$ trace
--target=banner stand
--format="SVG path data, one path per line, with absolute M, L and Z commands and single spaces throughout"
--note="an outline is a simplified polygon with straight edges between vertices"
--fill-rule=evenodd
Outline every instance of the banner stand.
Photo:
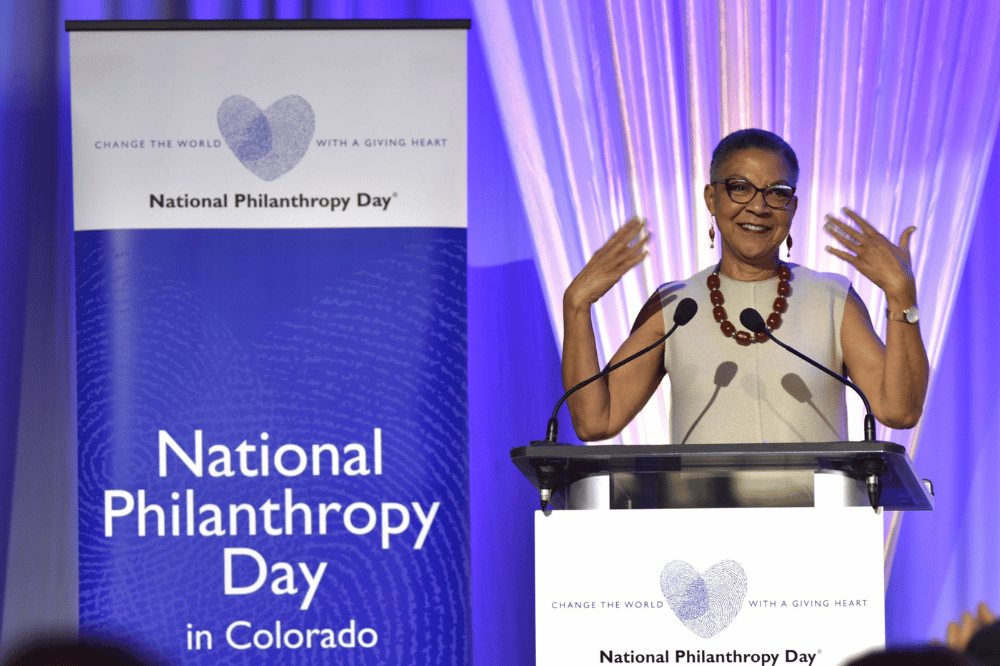
M 171 664 L 240 664 L 259 660 L 308 664 L 466 664 L 471 660 L 466 350 L 466 21 L 315 21 L 127 22 L 70 22 L 76 269 L 81 637 L 132 643 Z

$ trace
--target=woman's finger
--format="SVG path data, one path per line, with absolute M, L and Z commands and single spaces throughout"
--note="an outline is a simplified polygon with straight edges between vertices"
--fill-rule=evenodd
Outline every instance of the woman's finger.
M 634 250 L 631 249 L 627 252 L 623 252 L 614 256 L 607 265 L 607 272 L 614 276 L 616 281 L 627 272 L 634 263 L 638 257 L 648 253 L 643 249 Z
M 601 248 L 603 250 L 612 250 L 616 248 L 630 244 L 642 231 L 646 221 L 639 218 L 632 218 L 614 232 Z
M 591 261 L 603 261 L 619 253 L 627 250 L 637 244 L 637 239 L 641 239 L 644 231 L 644 220 L 640 223 L 636 223 L 635 218 L 627 223 L 615 232 L 606 242 L 606 243 L 595 252 Z
M 829 215 L 828 214 L 826 223 L 823 228 L 831 235 L 847 247 L 852 248 L 858 247 L 865 238 L 855 230 Z
M 910 238 L 917 228 L 914 226 L 910 226 L 902 232 L 899 239 L 898 245 L 904 252 L 909 252 L 909 248 Z
M 857 224 L 865 236 L 874 237 L 882 237 L 881 233 L 871 225 L 862 217 L 854 211 L 846 207 L 842 207 L 843 212 Z
M 643 229 L 641 234 L 631 237 L 624 235 L 617 238 L 612 237 L 607 244 L 598 250 L 584 269 L 582 274 L 587 274 L 600 283 L 604 283 L 610 280 L 612 284 L 617 281 L 648 254 L 647 244 L 651 235 Z
M 647 231 L 643 235 L 636 238 L 633 243 L 628 246 L 628 251 L 633 254 L 644 251 L 648 251 L 648 246 L 651 236 Z
M 831 224 L 842 231 L 844 233 L 849 235 L 855 240 L 859 242 L 864 241 L 867 237 L 865 234 L 846 222 L 831 214 L 827 214 L 825 217 L 828 225 Z
M 959 626 L 955 621 L 948 624 L 946 635 L 946 642 L 949 647 L 960 652 L 965 647 L 960 644 L 960 630 Z
M 640 233 L 633 237 L 629 244 L 630 247 L 634 247 L 640 245 L 645 245 L 649 240 L 652 234 L 650 232 L 644 225 L 640 232 Z
M 967 646 L 976 630 L 978 630 L 978 625 L 976 621 L 968 611 L 967 611 L 962 614 L 959 636 L 960 643 L 963 649 Z
M 650 235 L 642 229 L 642 232 L 631 237 L 627 237 L 622 241 L 616 242 L 614 245 L 604 248 L 606 253 L 612 257 L 632 256 L 634 254 L 643 250 L 647 244 Z
M 856 267 L 857 267 L 857 257 L 854 255 L 844 251 L 835 248 L 831 246 L 826 246 L 825 249 L 828 253 L 832 254 Z
M 644 250 L 635 254 L 621 257 L 613 266 L 608 266 L 605 274 L 609 282 L 609 286 L 617 283 L 626 274 L 633 268 L 640 263 L 650 254 Z
M 986 602 L 979 602 L 977 614 L 982 625 L 988 625 L 994 623 L 996 619 Z
M 650 255 L 645 251 L 635 257 L 629 262 L 626 265 L 624 273 L 629 271 L 643 261 Z

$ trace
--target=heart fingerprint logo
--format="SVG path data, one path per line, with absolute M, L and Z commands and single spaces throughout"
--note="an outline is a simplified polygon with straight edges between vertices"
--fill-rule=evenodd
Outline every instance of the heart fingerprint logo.
M 289 95 L 275 102 L 263 112 L 252 100 L 240 95 L 234 95 L 224 99 L 217 112 L 218 126 L 227 144 L 234 154 L 247 169 L 265 181 L 273 181 L 289 171 L 298 164 L 307 150 L 315 129 L 315 118 L 311 105 L 303 98 L 296 95 Z
M 739 613 L 746 595 L 747 579 L 743 568 L 733 560 L 720 560 L 701 575 L 687 562 L 675 560 L 666 565 L 660 575 L 661 590 L 668 604 L 683 624 L 694 633 L 703 638 L 710 638 L 727 627 Z

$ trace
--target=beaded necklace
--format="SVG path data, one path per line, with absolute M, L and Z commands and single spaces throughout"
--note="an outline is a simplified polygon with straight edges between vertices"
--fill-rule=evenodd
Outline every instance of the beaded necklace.
M 713 306 L 713 316 L 716 322 L 720 324 L 721 331 L 727 337 L 733 337 L 737 343 L 743 346 L 748 346 L 755 342 L 761 343 L 766 342 L 769 338 L 765 332 L 752 333 L 744 330 L 737 330 L 734 324 L 728 320 L 728 314 L 723 306 L 725 299 L 720 289 L 721 281 L 719 275 L 720 263 L 707 278 L 707 285 L 710 291 L 710 299 Z M 771 331 L 778 329 L 781 325 L 782 321 L 781 313 L 787 312 L 788 303 L 787 299 L 791 294 L 791 286 L 789 282 L 793 274 L 785 263 L 779 263 L 778 272 L 777 296 L 772 304 L 773 312 L 767 317 L 766 324 Z

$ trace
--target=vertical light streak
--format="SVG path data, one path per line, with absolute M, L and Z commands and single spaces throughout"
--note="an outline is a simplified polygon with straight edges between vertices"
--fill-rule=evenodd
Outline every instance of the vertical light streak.
M 731 121 L 728 102 L 730 85 L 728 73 L 728 47 L 729 37 L 727 29 L 725 0 L 718 0 L 719 49 L 720 95 L 719 105 L 721 113 L 721 136 L 729 135 L 735 129 Z
M 793 29 L 793 10 L 794 2 L 788 2 L 786 6 L 785 21 L 785 41 L 783 55 L 784 75 L 781 135 L 785 140 L 790 140 L 793 96 L 792 91 L 793 53 L 793 45 L 792 41 Z
M 612 55 L 621 121 L 626 158 L 626 169 L 630 193 L 630 199 L 633 214 L 642 217 L 635 164 L 635 159 L 631 131 L 626 104 L 624 87 L 614 20 L 611 4 L 611 0 L 605 0 L 605 5 L 612 51 Z
M 625 150 L 626 170 L 634 215 L 642 217 L 645 209 L 643 197 L 644 192 L 639 183 L 637 160 L 633 137 L 616 24 L 611 0 L 604 0 L 615 80 L 619 114 Z M 656 115 L 650 105 L 650 95 L 647 83 L 650 79 L 649 64 L 640 21 L 641 9 L 636 5 L 634 9 L 635 23 L 634 38 L 626 41 L 626 56 L 632 52 L 629 48 L 633 41 L 637 43 L 639 69 L 641 73 L 637 85 L 640 91 L 632 90 L 636 105 L 643 104 L 647 121 Z M 652 291 L 647 275 L 650 268 L 643 264 L 638 272 L 622 280 L 626 290 L 626 301 L 630 291 L 641 306 Z M 646 426 L 648 419 L 635 419 L 626 428 L 622 441 L 630 440 L 633 444 L 649 442 L 649 430 Z M 658 158 L 653 127 L 647 126 L 648 145 L 643 152 L 652 161 L 650 178 L 659 178 Z M 624 34 L 628 35 L 628 31 L 624 30 L 625 8 L 620 6 Z M 636 294 L 633 281 L 637 281 L 640 294 Z
M 650 64 L 656 64 L 655 60 L 643 56 L 648 53 L 641 18 L 641 7 L 638 0 L 632 0 L 632 11 L 635 18 L 634 34 L 640 56 L 638 59 L 641 75 L 638 81 L 633 80 L 631 88 L 636 107 L 642 102 L 642 116 L 646 129 L 648 147 L 645 152 L 650 164 L 647 174 L 644 170 L 644 187 L 637 186 L 637 192 L 641 189 L 644 202 L 648 203 L 649 197 L 648 186 L 654 189 L 654 199 L 661 177 L 660 156 L 655 119 L 660 117 L 652 106 L 652 93 L 648 82 L 652 79 Z M 629 124 L 628 111 L 624 93 L 624 82 L 618 94 L 623 123 L 627 128 Z M 616 82 L 622 79 L 618 66 L 617 45 L 614 25 L 610 25 L 612 48 L 616 65 Z M 655 207 L 659 214 L 657 222 L 662 222 L 662 208 Z M 635 154 L 630 145 L 629 150 L 629 157 L 635 160 Z M 609 20 L 611 20 L 610 0 L 605 0 L 609 10 Z M 635 166 L 633 164 L 633 174 L 638 179 Z M 624 24 L 624 10 L 622 14 Z
M 775 127 L 772 105 L 773 70 L 771 52 L 773 41 L 770 28 L 772 24 L 770 17 L 770 3 L 764 0 L 761 4 L 758 14 L 759 24 L 760 67 L 761 75 L 759 80 L 760 92 L 760 120 L 759 127 L 773 131 Z
M 553 5 L 543 3 L 539 0 L 533 6 L 538 24 L 538 32 L 542 46 L 543 62 L 559 135 L 558 147 L 567 176 L 567 188 L 572 207 L 569 219 L 559 221 L 558 227 L 562 230 L 571 230 L 580 243 L 583 253 L 581 263 L 587 262 L 618 223 L 600 214 L 601 207 L 595 206 L 596 218 L 591 217 L 591 207 L 583 204 L 582 187 L 586 182 L 585 177 L 577 177 L 578 173 L 595 173 L 595 164 L 577 164 L 578 155 L 573 152 L 579 143 L 568 133 L 570 112 L 583 109 L 582 117 L 587 120 L 591 116 L 582 97 L 572 95 L 572 91 L 583 89 L 583 75 L 573 45 L 578 37 L 572 30 L 573 22 L 565 18 L 554 23 L 566 31 L 563 42 L 568 50 L 570 66 L 561 68 L 571 75 L 573 84 L 570 88 L 570 94 L 564 97 L 562 87 L 563 78 L 558 70 L 564 59 L 557 57 L 554 45 L 554 33 L 550 30 L 546 9 Z M 612 340 L 621 339 L 623 330 L 627 333 L 629 317 L 624 299 L 618 293 L 609 293 L 602 300 L 601 309 L 613 311 L 612 317 L 597 311 L 594 329 L 598 353 L 605 363 L 613 355 L 616 345 Z M 568 284 L 571 274 L 563 285 L 558 285 L 557 290 Z M 609 227 L 603 228 L 602 221 Z M 596 225 L 587 222 L 597 221 Z
M 628 112 L 629 103 L 623 70 L 626 66 L 631 71 L 631 49 L 634 40 L 628 38 L 627 30 L 623 29 L 626 35 L 625 46 L 625 63 L 623 67 L 613 9 L 609 0 L 604 4 L 615 79 L 615 94 L 625 162 L 626 181 L 632 209 L 630 216 L 645 217 L 646 208 L 643 189 L 639 180 L 639 167 L 637 160 L 631 120 Z M 650 292 L 648 276 L 649 262 L 645 262 L 625 276 L 620 283 L 621 295 L 616 295 L 616 303 L 620 305 L 615 322 L 603 322 L 607 328 L 616 323 L 621 332 L 620 340 L 628 336 L 630 317 L 629 309 L 630 303 L 634 312 L 638 312 Z M 636 436 L 639 423 L 633 423 L 625 431 L 635 441 L 641 440 Z M 640 45 L 638 60 L 641 68 L 645 65 L 644 52 Z M 625 10 L 620 6 L 623 27 L 625 23 Z M 610 165 L 612 172 L 617 172 L 622 165 Z M 648 154 L 648 148 L 643 154 Z
M 837 123 L 834 174 L 835 193 L 840 194 L 844 189 L 844 173 L 845 145 L 847 128 L 845 122 L 847 115 L 849 59 L 848 48 L 850 41 L 850 31 L 853 0 L 846 0 L 843 12 L 844 20 L 840 40 L 842 46 L 839 88 L 839 104 L 837 108 Z M 851 99 L 857 102 L 857 96 L 852 94 Z M 853 206 L 854 202 L 843 202 Z M 856 132 L 856 128 L 852 128 L 852 132 Z M 836 203 L 842 203 L 838 199 Z
M 538 32 L 542 46 L 544 70 L 552 100 L 552 107 L 557 119 L 556 127 L 559 135 L 558 147 L 568 171 L 572 172 L 575 164 L 571 148 L 575 144 L 567 134 L 567 124 L 566 104 L 563 99 L 560 85 L 563 78 L 556 70 L 557 59 L 553 46 L 544 4 L 536 1 L 533 6 L 538 24 Z M 560 226 L 576 224 L 585 209 L 582 204 L 579 185 L 573 177 L 567 179 L 574 220 L 557 220 Z M 583 255 L 582 260 L 586 261 L 597 248 L 591 246 L 589 237 L 584 227 L 584 233 L 579 234 Z M 575 78 L 580 77 L 577 68 L 571 68 L 569 73 Z
M 499 108 L 522 198 L 530 225 L 544 287 L 543 291 L 557 342 L 561 347 L 563 334 L 560 284 L 566 284 L 572 274 L 567 253 L 547 250 L 564 246 L 559 227 L 554 221 L 558 220 L 557 193 L 549 175 L 527 79 L 527 70 L 520 56 L 513 20 L 505 3 L 476 1 L 473 5 L 478 19 L 487 29 L 481 31 L 497 96 L 502 101 Z
M 899 154 L 897 168 L 893 170 L 896 179 L 893 185 L 889 216 L 886 221 L 889 228 L 894 228 L 905 193 L 903 189 L 903 183 L 906 175 L 905 170 L 907 148 L 911 145 L 912 133 L 912 118 L 916 101 L 912 95 L 908 96 L 897 94 L 898 103 L 894 103 L 894 110 L 903 117 L 894 119 L 894 125 L 899 124 L 890 135 L 899 146 Z M 883 295 L 879 292 L 875 294 L 876 304 L 874 321 L 877 330 L 881 330 L 885 324 Z M 910 71 L 910 75 L 906 89 L 911 92 L 916 90 L 919 67 L 913 67 Z M 919 22 L 916 27 L 916 33 L 913 37 L 912 43 L 919 44 L 923 30 Z M 890 145 L 890 156 L 896 155 L 895 145 Z M 908 101 L 904 110 L 900 108 L 904 99 Z M 907 21 L 907 27 L 912 25 Z M 920 103 L 925 103 L 921 98 Z
M 751 41 L 749 8 L 747 0 L 741 0 L 742 15 L 738 24 L 739 28 L 737 32 L 737 51 L 740 55 L 738 73 L 738 99 L 741 128 L 755 127 L 754 116 L 755 106 L 751 91 L 753 80 L 751 72 Z
M 885 64 L 891 55 L 889 51 L 890 36 L 890 24 L 884 21 L 877 56 L 874 76 L 873 115 L 877 114 L 878 108 L 886 97 L 895 98 L 895 96 L 883 94 L 890 87 L 889 76 L 892 69 Z M 866 176 L 863 181 L 861 202 L 864 210 L 871 210 L 873 199 L 881 195 L 883 174 L 874 172 L 875 161 L 876 137 L 872 136 L 866 155 Z M 889 141 L 894 140 L 890 132 Z M 878 128 L 891 130 L 891 128 Z M 880 179 L 877 183 L 876 178 Z
M 649 84 L 645 84 L 647 100 L 647 111 L 644 119 L 649 137 L 648 145 L 651 152 L 652 167 L 643 189 L 647 202 L 651 209 L 651 217 L 655 222 L 654 228 L 661 231 L 656 242 L 656 255 L 652 264 L 652 284 L 660 284 L 672 260 L 662 237 L 670 237 L 675 210 L 668 210 L 668 196 L 671 186 L 677 181 L 677 169 L 667 174 L 672 153 L 669 146 L 675 146 L 677 121 L 675 107 L 673 76 L 669 39 L 670 32 L 666 22 L 666 9 L 664 0 L 651 4 L 648 20 L 652 22 L 654 27 L 650 40 L 652 44 L 651 53 L 665 53 L 666 65 L 657 69 L 655 95 Z M 633 12 L 638 16 L 641 10 L 640 0 L 633 0 Z M 661 166 L 660 152 L 664 153 L 662 160 L 667 166 Z M 667 108 L 665 116 L 669 121 L 664 123 L 664 104 Z M 664 26 L 663 31 L 656 31 L 655 26 Z M 641 38 L 646 53 L 645 37 Z M 654 60 L 651 65 L 662 64 Z M 681 224 L 680 233 L 686 231 Z M 674 165 L 679 165 L 675 157 Z
M 678 279 L 697 272 L 697 252 L 694 246 L 691 223 L 685 221 L 684 211 L 691 209 L 691 187 L 698 183 L 701 179 L 692 179 L 682 167 L 685 163 L 682 147 L 681 132 L 682 122 L 678 101 L 684 94 L 677 81 L 677 64 L 674 58 L 674 50 L 669 30 L 665 29 L 664 47 L 667 84 L 664 92 L 668 107 L 670 132 L 667 138 L 675 167 L 670 177 L 674 192 L 674 200 L 673 213 L 677 221 L 678 243 L 670 246 L 673 251 L 670 253 L 666 267 L 666 279 Z
M 806 225 L 806 244 L 807 256 L 811 258 L 817 254 L 817 226 L 821 225 L 820 204 L 821 168 L 825 137 L 821 130 L 826 99 L 824 83 L 824 77 L 827 67 L 828 0 L 823 0 L 820 11 L 820 41 L 815 76 L 816 98 L 813 121 L 813 140 L 811 160 L 811 181 L 809 187 L 809 220 L 816 223 Z M 848 417 L 850 423 L 850 413 Z
M 633 103 L 636 107 L 642 106 L 647 124 L 647 140 L 645 148 L 642 152 L 650 164 L 643 172 L 643 182 L 639 181 L 639 169 L 631 131 L 632 123 L 628 110 L 629 106 L 618 48 L 617 32 L 610 0 L 605 2 L 609 23 L 609 33 L 615 67 L 617 92 L 623 135 L 628 145 L 627 154 L 631 167 L 629 171 L 630 180 L 635 192 L 636 214 L 642 216 L 642 211 L 648 211 L 648 193 L 645 186 L 658 184 L 660 173 L 655 129 L 650 123 L 652 118 L 658 117 L 650 105 L 651 95 L 648 83 L 651 79 L 649 64 L 656 60 L 646 57 L 647 52 L 641 19 L 641 10 L 638 4 L 633 7 L 634 25 L 634 38 L 625 40 L 626 64 L 631 72 L 633 59 L 638 62 L 641 75 L 637 84 L 631 87 Z M 643 262 L 637 271 L 633 271 L 626 282 L 626 298 L 631 291 L 637 312 L 652 292 L 650 278 L 650 262 Z M 625 7 L 619 6 L 623 32 L 628 38 Z M 633 41 L 639 56 L 633 58 Z M 638 283 L 637 287 L 631 284 L 634 278 Z
M 689 175 L 692 183 L 702 182 L 708 171 L 705 157 L 710 149 L 703 118 L 707 113 L 705 106 L 699 103 L 701 97 L 698 83 L 707 79 L 708 74 L 702 72 L 699 66 L 703 52 L 708 50 L 700 48 L 695 29 L 697 24 L 695 0 L 687 0 L 685 11 L 685 47 L 687 54 L 687 74 L 691 86 L 687 94 L 689 121 L 691 125 L 689 149 L 688 155 L 691 168 Z M 707 254 L 711 249 L 696 241 L 700 236 L 699 230 L 707 228 L 708 214 L 704 208 L 699 208 L 695 196 L 687 212 L 692 222 L 692 238 L 695 246 L 696 266 L 699 270 L 713 261 L 714 257 Z M 671 278 L 678 279 L 685 276 L 671 274 Z
M 859 170 L 860 151 L 861 141 L 862 111 L 863 105 L 860 96 L 855 106 L 850 175 L 850 188 L 848 192 L 849 201 L 855 204 L 859 195 L 857 185 L 861 181 L 862 175 Z M 870 14 L 869 8 L 870 4 L 868 0 L 864 0 L 862 7 L 861 38 L 859 51 L 861 55 L 859 63 L 857 83 L 857 89 L 863 92 L 866 88 L 866 76 L 868 70 L 866 56 L 868 49 Z M 861 203 L 863 211 L 865 205 Z

